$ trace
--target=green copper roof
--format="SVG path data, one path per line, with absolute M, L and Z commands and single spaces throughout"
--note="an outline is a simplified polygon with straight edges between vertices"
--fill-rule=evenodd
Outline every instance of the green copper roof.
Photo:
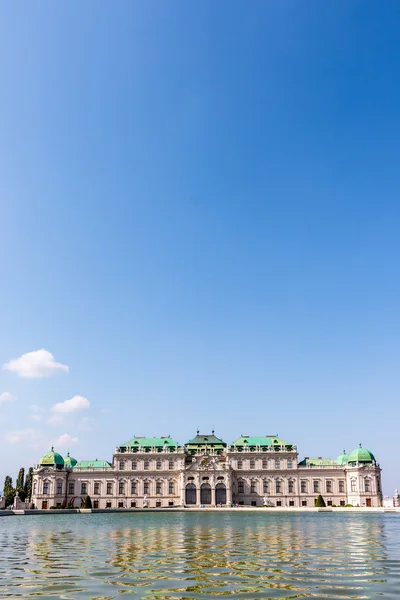
M 178 447 L 179 443 L 174 440 L 169 436 L 165 437 L 137 437 L 135 436 L 129 441 L 121 445 L 121 447 L 158 447 L 158 448 L 167 446 L 170 447 Z
M 348 455 L 347 455 L 345 450 L 343 450 L 343 453 L 336 458 L 336 464 L 339 465 L 343 465 L 347 464 L 348 460 Z
M 50 452 L 49 452 L 43 456 L 42 457 L 39 461 L 39 465 L 42 466 L 57 466 L 61 467 L 64 466 L 64 460 L 62 456 L 54 451 L 54 448 L 52 447 Z
M 70 456 L 69 451 L 64 459 L 64 463 L 65 467 L 69 468 L 73 468 L 77 463 L 78 462 L 75 458 L 71 457 Z
M 361 444 L 360 443 L 358 448 L 352 451 L 348 457 L 348 463 L 359 462 L 371 462 L 375 461 L 375 458 L 373 454 L 368 450 L 363 448 Z
M 242 436 L 232 443 L 238 447 L 240 447 L 249 446 L 247 447 L 258 446 L 262 447 L 277 446 L 286 446 L 291 448 L 293 444 L 291 444 L 277 436 L 262 436 L 260 437 L 246 436 Z
M 213 430 L 211 434 L 205 434 L 207 435 L 199 434 L 199 430 L 196 435 L 193 439 L 189 440 L 186 444 L 187 447 L 194 447 L 211 446 L 215 448 L 224 448 L 227 444 L 220 438 L 216 437 Z
M 337 465 L 336 460 L 329 458 L 323 458 L 321 457 L 313 458 L 308 457 L 299 462 L 299 466 L 333 466 Z
M 91 460 L 87 460 L 79 461 L 74 467 L 74 469 L 112 469 L 111 464 L 107 461 L 95 459 L 96 460 L 89 461 Z

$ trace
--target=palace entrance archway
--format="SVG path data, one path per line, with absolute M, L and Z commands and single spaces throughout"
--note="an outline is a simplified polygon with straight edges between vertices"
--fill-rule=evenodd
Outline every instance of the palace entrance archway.
M 211 504 L 211 488 L 210 484 L 206 483 L 201 484 L 200 492 L 200 496 L 201 504 Z
M 185 494 L 185 503 L 188 504 L 196 504 L 197 500 L 197 492 L 195 484 L 191 483 L 190 483 L 186 485 Z
M 218 483 L 216 486 L 216 504 L 226 504 L 226 487 L 224 483 Z

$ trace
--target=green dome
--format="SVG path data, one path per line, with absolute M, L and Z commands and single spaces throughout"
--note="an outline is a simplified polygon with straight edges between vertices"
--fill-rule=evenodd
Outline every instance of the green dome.
M 75 458 L 71 457 L 70 456 L 69 451 L 64 459 L 64 463 L 65 467 L 69 468 L 73 468 L 77 463 L 78 462 Z
M 374 455 L 368 450 L 363 448 L 361 444 L 359 444 L 359 447 L 351 452 L 351 453 L 348 457 L 348 463 L 356 463 L 354 462 L 369 463 L 375 461 Z
M 336 464 L 339 465 L 343 465 L 347 464 L 348 460 L 348 455 L 347 455 L 345 450 L 343 450 L 343 453 L 336 458 Z
M 54 447 L 52 447 L 50 452 L 49 452 L 42 457 L 39 462 L 39 466 L 55 466 L 58 468 L 62 468 L 64 465 L 64 460 L 62 456 L 54 451 Z

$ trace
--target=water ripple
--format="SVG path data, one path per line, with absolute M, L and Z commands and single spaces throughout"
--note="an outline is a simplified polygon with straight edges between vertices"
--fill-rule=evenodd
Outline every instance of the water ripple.
M 217 513 L 196 512 L 144 513 L 33 516 L 2 518 L 0 522 L 3 543 L 0 548 L 0 598 L 87 599 L 108 600 L 126 594 L 131 598 L 151 600 L 185 600 L 224 596 L 241 599 L 267 599 L 290 600 L 300 598 L 350 600 L 385 598 L 390 600 L 399 599 L 400 579 L 400 515 L 312 514 L 235 513 L 222 511 Z

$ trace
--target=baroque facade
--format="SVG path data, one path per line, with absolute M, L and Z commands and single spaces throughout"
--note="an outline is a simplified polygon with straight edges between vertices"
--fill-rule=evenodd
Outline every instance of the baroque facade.
M 313 458 L 307 457 L 299 462 L 297 447 L 273 435 L 258 437 L 242 436 L 229 445 L 213 433 L 209 435 L 197 435 L 183 446 L 169 437 L 152 438 L 136 437 L 117 447 L 111 462 L 96 459 L 78 461 L 68 455 L 64 458 L 53 449 L 41 458 L 34 472 L 32 500 L 36 508 L 45 509 L 52 507 L 81 507 L 87 495 L 91 497 L 93 508 L 115 508 L 227 506 L 242 505 L 257 506 L 314 507 L 318 494 L 322 495 L 327 505 L 377 507 L 382 505 L 381 470 L 372 453 L 360 446 L 349 454 L 343 453 L 335 459 Z

